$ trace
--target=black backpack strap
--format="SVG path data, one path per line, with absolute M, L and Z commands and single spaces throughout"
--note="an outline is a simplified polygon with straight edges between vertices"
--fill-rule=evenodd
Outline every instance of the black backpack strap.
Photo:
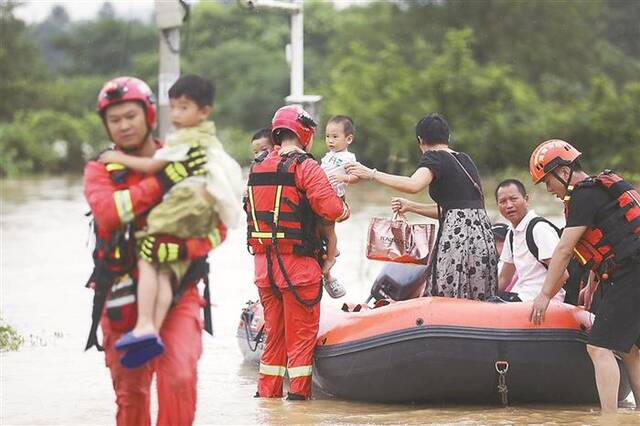
M 85 351 L 95 346 L 98 351 L 104 351 L 103 346 L 98 342 L 97 331 L 103 310 L 109 290 L 109 286 L 113 280 L 109 273 L 108 275 L 101 266 L 96 266 L 89 280 L 88 284 L 92 282 L 95 284 L 92 312 L 91 316 L 92 320 L 89 334 L 85 348 Z
M 209 264 L 206 256 L 202 258 L 192 261 L 181 281 L 178 288 L 174 294 L 172 302 L 172 306 L 176 304 L 182 295 L 191 284 L 196 284 L 201 280 L 204 282 L 204 288 L 203 297 L 205 301 L 205 306 L 203 307 L 204 315 L 204 330 L 213 336 L 210 292 L 209 279 Z
M 513 233 L 513 229 L 509 229 L 507 234 L 507 238 L 509 242 L 509 245 L 511 252 L 512 257 L 514 257 L 513 246 L 513 240 L 514 238 Z
M 536 224 L 543 222 L 549 224 L 556 232 L 560 237 L 561 233 L 559 228 L 550 221 L 544 217 L 536 216 L 531 220 L 527 226 L 526 233 L 525 237 L 528 249 L 535 258 L 548 270 L 548 266 L 539 258 L 539 250 L 537 245 L 535 242 L 533 234 L 533 230 Z
M 86 282 L 85 287 L 89 288 L 93 282 L 94 288 L 94 293 L 92 311 L 92 321 L 89 334 L 85 348 L 85 351 L 94 346 L 100 351 L 104 351 L 103 346 L 98 342 L 97 332 L 105 303 L 111 286 L 118 275 L 108 270 L 104 259 L 98 259 L 96 253 L 103 247 L 98 247 L 104 244 L 100 239 L 97 239 L 96 248 L 94 252 L 94 268 L 89 279 Z M 114 235 L 104 248 L 105 256 L 109 254 L 119 242 L 124 234 Z

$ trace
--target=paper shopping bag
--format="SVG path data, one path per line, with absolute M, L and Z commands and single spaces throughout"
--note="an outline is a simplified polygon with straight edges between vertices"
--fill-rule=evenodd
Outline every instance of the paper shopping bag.
M 404 215 L 395 214 L 391 219 L 375 217 L 371 218 L 369 223 L 366 255 L 368 259 L 387 261 L 400 263 L 427 264 L 432 249 L 435 232 L 435 224 L 409 224 Z

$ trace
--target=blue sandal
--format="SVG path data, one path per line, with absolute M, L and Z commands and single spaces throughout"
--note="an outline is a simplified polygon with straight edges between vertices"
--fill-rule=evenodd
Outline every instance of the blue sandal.
M 133 369 L 141 367 L 154 358 L 161 355 L 164 351 L 164 345 L 159 338 L 145 345 L 132 347 L 124 354 L 120 360 L 121 365 L 129 369 Z
M 115 348 L 120 351 L 156 344 L 160 342 L 159 334 L 155 333 L 150 333 L 138 336 L 133 335 L 133 332 L 128 332 L 121 337 L 115 344 Z

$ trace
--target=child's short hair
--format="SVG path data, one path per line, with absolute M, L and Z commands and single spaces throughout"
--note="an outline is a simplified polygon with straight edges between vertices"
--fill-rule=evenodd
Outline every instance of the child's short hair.
M 270 126 L 263 128 L 259 130 L 251 137 L 251 141 L 252 141 L 264 138 L 271 140 L 272 130 Z
M 333 123 L 342 124 L 344 133 L 347 136 L 351 135 L 355 135 L 355 126 L 353 121 L 351 117 L 344 115 L 336 115 L 329 119 L 328 123 Z
M 169 98 L 176 99 L 183 96 L 195 102 L 199 107 L 212 106 L 215 94 L 215 87 L 211 82 L 197 75 L 190 74 L 181 77 L 172 85 L 168 92 Z

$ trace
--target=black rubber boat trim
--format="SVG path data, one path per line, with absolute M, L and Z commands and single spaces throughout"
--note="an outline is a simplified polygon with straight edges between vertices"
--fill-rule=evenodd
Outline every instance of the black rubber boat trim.
M 518 329 L 493 329 L 473 327 L 441 326 L 421 326 L 408 329 L 400 330 L 350 342 L 332 345 L 316 345 L 315 354 L 317 358 L 337 356 L 381 346 L 389 345 L 404 341 L 429 338 L 454 338 L 480 340 L 507 341 L 572 341 L 586 344 L 588 340 L 588 335 L 582 331 L 567 329 L 532 329 L 528 330 Z

